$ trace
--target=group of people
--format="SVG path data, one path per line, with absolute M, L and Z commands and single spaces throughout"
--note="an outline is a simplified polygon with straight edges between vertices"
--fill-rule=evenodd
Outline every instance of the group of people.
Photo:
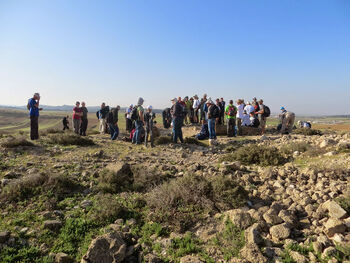
M 215 129 L 216 125 L 222 125 L 226 123 L 228 137 L 234 137 L 238 135 L 242 135 L 242 126 L 260 127 L 263 135 L 265 132 L 266 120 L 270 115 L 270 111 L 269 107 L 265 106 L 262 99 L 258 101 L 254 97 L 252 101 L 245 103 L 243 99 L 238 99 L 235 105 L 231 99 L 227 105 L 223 98 L 217 98 L 214 102 L 211 98 L 207 98 L 207 94 L 204 94 L 200 101 L 197 95 L 190 98 L 190 99 L 186 96 L 183 101 L 181 97 L 171 99 L 173 105 L 170 109 L 168 108 L 163 111 L 163 123 L 165 128 L 173 127 L 173 139 L 176 144 L 178 138 L 183 143 L 182 129 L 181 131 L 182 125 L 191 123 L 195 124 L 202 123 L 202 128 L 200 133 L 196 137 L 202 139 L 207 137 L 211 140 L 216 140 L 216 133 Z
M 183 142 L 182 128 L 184 125 L 197 124 L 202 124 L 202 129 L 196 138 L 208 138 L 211 140 L 216 140 L 216 125 L 226 125 L 227 133 L 227 137 L 234 137 L 238 135 L 242 135 L 242 127 L 247 126 L 261 129 L 261 134 L 265 134 L 266 121 L 270 115 L 270 111 L 269 107 L 265 106 L 262 99 L 258 100 L 254 97 L 251 102 L 246 102 L 242 99 L 237 100 L 235 105 L 232 99 L 227 105 L 223 98 L 219 98 L 214 101 L 205 93 L 201 99 L 196 95 L 190 98 L 187 95 L 182 101 L 181 97 L 171 99 L 172 106 L 163 110 L 163 124 L 166 129 L 172 127 L 173 143 Z M 144 109 L 143 106 L 144 100 L 140 97 L 135 105 L 131 105 L 125 110 L 126 129 L 130 134 L 130 140 L 135 144 L 140 144 L 144 142 L 146 146 L 150 140 L 152 148 L 154 143 L 153 130 L 156 116 L 151 105 Z M 118 125 L 120 106 L 111 109 L 102 102 L 100 109 L 95 113 L 99 121 L 99 130 L 101 134 L 109 133 L 112 140 L 116 140 L 119 135 L 119 127 Z M 73 121 L 74 132 L 85 137 L 88 124 L 88 110 L 84 101 L 81 104 L 77 101 L 73 111 L 72 121 Z M 36 93 L 28 102 L 28 108 L 30 112 L 31 124 L 31 139 L 34 140 L 38 138 L 38 123 L 40 94 Z M 283 134 L 291 132 L 294 126 L 295 114 L 282 107 L 280 117 L 280 132 Z M 68 115 L 63 120 L 64 130 L 69 129 L 68 122 Z

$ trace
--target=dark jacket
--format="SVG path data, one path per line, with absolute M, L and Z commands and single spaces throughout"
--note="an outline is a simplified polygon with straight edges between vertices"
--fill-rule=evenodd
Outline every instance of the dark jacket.
M 103 108 L 96 112 L 96 115 L 98 119 L 105 119 L 107 115 L 107 114 L 109 111 L 109 106 L 107 106 Z
M 173 118 L 183 117 L 183 107 L 179 104 L 181 103 L 177 102 L 173 105 L 172 104 L 171 110 L 171 114 Z
M 112 108 L 111 111 L 113 115 L 113 122 L 114 124 L 118 122 L 118 116 L 119 110 L 116 108 Z

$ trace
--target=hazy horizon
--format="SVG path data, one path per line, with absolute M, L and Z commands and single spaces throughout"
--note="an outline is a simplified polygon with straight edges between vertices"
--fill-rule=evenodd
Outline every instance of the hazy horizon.
M 4 1 L 0 0 L 0 104 L 24 106 L 34 92 L 40 92 L 42 97 L 41 103 L 47 105 L 72 105 L 76 100 L 84 101 L 89 105 L 98 106 L 103 101 L 110 105 L 125 106 L 136 103 L 138 96 L 145 98 L 145 104 L 161 109 L 169 106 L 171 98 L 206 94 L 213 98 L 224 97 L 226 101 L 241 98 L 249 100 L 254 97 L 262 98 L 274 113 L 283 106 L 299 115 L 346 115 L 350 113 L 347 106 L 350 93 L 350 2 L 342 0 L 332 1 L 287 1 L 268 0 L 264 1 L 162 1 L 158 0 L 146 1 Z

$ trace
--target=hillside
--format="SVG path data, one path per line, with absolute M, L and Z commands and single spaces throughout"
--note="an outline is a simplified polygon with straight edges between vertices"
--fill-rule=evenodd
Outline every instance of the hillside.
M 1 135 L 0 144 L 1 212 L 0 229 L 0 262 L 222 262 L 344 262 L 350 259 L 349 244 L 350 186 L 350 133 L 327 132 L 323 135 L 292 135 L 282 137 L 273 133 L 263 137 L 241 137 L 231 140 L 225 137 L 219 137 L 219 145 L 213 148 L 194 140 L 187 139 L 185 144 L 174 145 L 165 137 L 158 139 L 156 148 L 143 148 L 120 140 L 111 142 L 107 135 L 90 135 L 85 138 L 77 137 L 72 134 L 51 129 L 43 133 L 39 141 L 32 144 L 20 136 Z M 198 131 L 198 127 L 185 127 L 185 135 L 190 136 Z M 169 131 L 161 131 L 165 136 Z

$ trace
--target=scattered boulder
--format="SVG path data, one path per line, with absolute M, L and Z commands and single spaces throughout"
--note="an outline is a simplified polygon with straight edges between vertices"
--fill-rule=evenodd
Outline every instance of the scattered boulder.
M 121 263 L 125 259 L 127 246 L 123 239 L 123 236 L 121 232 L 112 232 L 98 237 L 93 240 L 90 245 L 87 252 L 83 257 L 81 263 Z
M 2 231 L 4 232 L 0 232 L 0 244 L 2 244 L 6 242 L 10 236 L 10 232 L 6 231 Z
M 327 200 L 323 205 L 323 208 L 327 210 L 329 212 L 329 216 L 332 218 L 341 219 L 346 217 L 347 216 L 347 212 L 337 203 L 334 201 Z
M 232 223 L 242 229 L 245 229 L 249 227 L 253 222 L 253 221 L 249 213 L 240 209 L 235 209 L 225 212 L 225 213 L 229 218 L 232 222 Z
M 58 220 L 47 220 L 45 221 L 44 222 L 44 229 L 48 229 L 52 231 L 58 231 L 62 226 L 62 222 Z
M 253 244 L 247 244 L 245 247 L 244 246 L 240 252 L 240 253 L 242 257 L 252 263 L 266 263 L 267 261 L 267 260 L 263 255 L 260 250 L 258 246 Z
M 68 255 L 64 253 L 60 252 L 59 254 L 58 252 L 55 256 L 55 262 L 58 263 L 71 263 L 75 261 Z
M 270 229 L 270 233 L 273 239 L 274 238 L 276 240 L 283 240 L 289 237 L 291 233 L 291 231 L 287 224 L 285 223 L 277 225 L 271 227 Z
M 330 218 L 325 224 L 325 233 L 330 237 L 334 236 L 334 234 L 338 233 L 342 233 L 346 231 L 346 227 L 344 223 L 340 220 L 335 218 Z

